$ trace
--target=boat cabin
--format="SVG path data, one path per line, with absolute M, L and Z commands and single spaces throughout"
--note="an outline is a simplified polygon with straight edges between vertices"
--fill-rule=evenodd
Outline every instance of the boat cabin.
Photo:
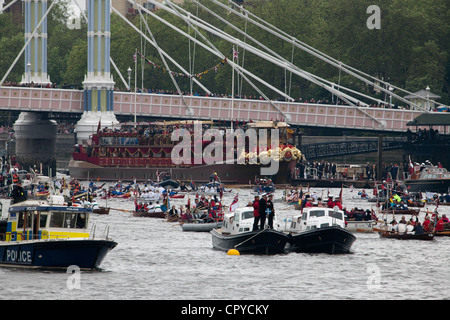
M 8 215 L 5 238 L 6 241 L 19 241 L 45 239 L 89 238 L 88 226 L 89 214 L 93 210 L 89 208 L 68 206 L 65 202 L 63 196 L 50 196 L 47 201 L 41 200 L 28 200 L 11 205 L 8 211 Z
M 222 226 L 222 233 L 231 234 L 235 234 L 252 231 L 254 219 L 253 211 L 253 207 L 243 207 L 235 209 L 233 213 L 226 214 Z
M 432 166 L 425 166 L 421 172 L 415 174 L 418 174 L 418 179 L 450 179 L 450 173 L 444 168 L 440 168 Z
M 314 208 L 304 208 L 302 214 L 293 217 L 291 221 L 290 232 L 297 232 L 328 227 L 335 226 L 339 226 L 345 229 L 344 213 L 336 207 L 335 208 L 318 207 Z

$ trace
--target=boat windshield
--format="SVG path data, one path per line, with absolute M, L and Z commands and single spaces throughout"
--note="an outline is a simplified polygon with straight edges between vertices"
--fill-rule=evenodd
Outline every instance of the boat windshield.
M 342 212 L 336 211 L 330 211 L 329 214 L 330 217 L 338 219 L 343 220 L 343 216 Z
M 29 227 L 30 226 L 30 222 L 36 214 L 35 210 L 32 212 L 19 212 L 18 215 L 18 219 L 17 228 L 23 228 L 25 223 Z M 39 215 L 39 228 L 44 228 L 46 227 L 47 217 L 47 213 L 41 212 Z M 27 222 L 24 222 L 26 218 Z M 24 216 L 27 215 L 27 217 Z
M 242 214 L 242 220 L 251 219 L 255 218 L 254 217 L 253 211 L 244 211 Z
M 310 211 L 310 217 L 321 217 L 325 216 L 325 210 L 313 210 L 315 211 Z
M 79 228 L 81 229 L 86 227 L 87 217 L 86 213 L 78 212 L 60 212 L 56 211 L 51 213 L 50 223 L 50 227 L 55 228 Z

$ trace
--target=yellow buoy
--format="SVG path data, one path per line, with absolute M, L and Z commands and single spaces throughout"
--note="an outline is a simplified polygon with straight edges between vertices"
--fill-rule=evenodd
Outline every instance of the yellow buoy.
M 235 249 L 230 249 L 229 251 L 228 249 L 227 255 L 240 255 L 239 251 Z

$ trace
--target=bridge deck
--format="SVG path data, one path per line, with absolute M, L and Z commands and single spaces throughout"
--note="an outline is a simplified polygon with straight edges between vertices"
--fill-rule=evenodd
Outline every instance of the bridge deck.
M 235 99 L 231 109 L 231 98 L 220 98 L 189 96 L 184 97 L 188 104 L 194 111 L 194 116 L 186 116 L 186 108 L 180 96 L 158 94 L 138 93 L 135 97 L 134 93 L 124 92 L 114 92 L 114 114 L 122 115 L 155 116 L 173 118 L 186 118 L 234 121 L 285 120 L 286 116 L 281 113 L 289 114 L 293 125 L 388 131 L 395 132 L 407 131 L 407 123 L 423 113 L 419 111 L 375 108 L 361 108 L 361 111 L 350 106 L 280 102 L 273 102 L 279 110 L 273 107 L 269 102 L 262 100 Z M 21 87 L 0 87 L 0 110 L 13 110 L 28 111 L 82 113 L 84 109 L 84 97 L 82 90 L 50 89 Z M 444 127 L 439 127 L 440 132 L 444 133 Z

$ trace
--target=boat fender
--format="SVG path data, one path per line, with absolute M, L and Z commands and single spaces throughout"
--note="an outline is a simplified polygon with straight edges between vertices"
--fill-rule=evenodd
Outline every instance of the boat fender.
M 229 251 L 228 249 L 227 255 L 240 255 L 240 252 L 238 250 L 234 249 L 230 249 Z

